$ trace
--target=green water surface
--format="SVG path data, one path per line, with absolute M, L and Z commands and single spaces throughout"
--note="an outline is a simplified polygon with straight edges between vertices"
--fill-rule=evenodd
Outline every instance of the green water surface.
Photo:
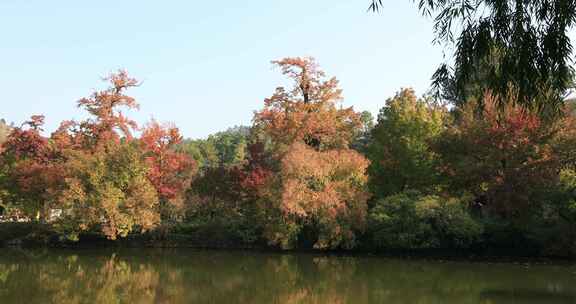
M 164 250 L 145 249 L 117 250 L 40 250 L 34 251 L 0 248 L 0 303 L 223 303 L 421 303 L 576 303 L 576 264 L 525 264 L 411 260 L 364 256 L 326 256 L 314 254 L 288 254 L 234 251 L 207 251 L 182 249 Z

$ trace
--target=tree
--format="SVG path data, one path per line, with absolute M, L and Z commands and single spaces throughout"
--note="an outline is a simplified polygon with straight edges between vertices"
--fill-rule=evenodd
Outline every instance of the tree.
M 198 139 L 194 140 L 188 139 L 184 139 L 182 143 L 177 146 L 177 151 L 184 153 L 190 156 L 198 165 L 199 171 L 202 172 L 207 168 L 216 167 L 220 162 L 219 156 L 214 143 L 209 141 L 205 139 Z
M 79 124 L 79 128 L 75 133 L 80 133 L 84 136 L 78 138 L 84 146 L 89 147 L 106 145 L 112 143 L 119 143 L 122 134 L 126 140 L 132 140 L 132 130 L 137 128 L 136 122 L 126 117 L 118 108 L 125 107 L 129 109 L 137 109 L 139 106 L 135 99 L 125 94 L 126 89 L 138 86 L 137 80 L 129 76 L 126 71 L 121 70 L 103 79 L 110 83 L 110 87 L 101 91 L 95 92 L 89 97 L 80 99 L 77 106 L 83 108 L 94 117 Z M 69 126 L 74 126 L 70 123 Z
M 5 172 L 0 180 L 3 197 L 2 201 L 8 202 L 21 210 L 27 217 L 45 222 L 48 216 L 49 205 L 54 201 L 54 196 L 65 176 L 61 166 L 63 160 L 58 154 L 47 138 L 41 135 L 42 127 L 44 123 L 44 116 L 35 115 L 20 127 L 13 128 L 4 144 L 0 158 L 0 164 Z
M 298 141 L 303 141 L 318 150 L 322 150 L 348 147 L 361 124 L 360 117 L 352 108 L 336 108 L 337 103 L 342 99 L 336 78 L 325 79 L 325 73 L 321 71 L 313 58 L 298 58 L 286 58 L 272 63 L 280 68 L 283 74 L 295 82 L 293 88 L 288 90 L 283 87 L 278 87 L 273 95 L 265 100 L 265 106 L 263 110 L 255 113 L 254 120 L 255 127 L 274 140 L 279 149 L 285 148 Z
M 267 146 L 266 150 L 272 160 L 263 166 L 253 166 L 247 175 L 246 184 L 261 184 L 263 189 L 257 192 L 258 199 L 265 213 L 265 235 L 270 243 L 286 248 L 293 247 L 298 240 L 307 239 L 317 248 L 349 248 L 355 245 L 356 235 L 363 227 L 368 196 L 365 186 L 366 180 L 365 169 L 369 163 L 364 157 L 348 147 L 361 128 L 360 116 L 350 108 L 337 108 L 335 104 L 341 100 L 341 91 L 335 78 L 325 79 L 325 75 L 312 58 L 287 58 L 272 62 L 281 68 L 282 73 L 294 81 L 294 86 L 290 89 L 279 87 L 271 97 L 266 99 L 264 109 L 255 113 L 254 122 L 255 137 Z
M 282 192 L 280 196 L 280 209 L 287 225 L 275 226 L 268 232 L 268 237 L 273 243 L 280 244 L 284 247 L 291 247 L 298 237 L 297 233 L 307 228 L 313 231 L 314 247 L 322 249 L 343 247 L 350 248 L 356 246 L 356 234 L 364 229 L 368 195 L 366 188 L 367 178 L 364 174 L 369 162 L 362 156 L 351 149 L 333 150 L 319 152 L 302 143 L 295 143 L 282 160 L 281 171 Z M 276 228 L 284 229 L 290 226 L 292 231 L 277 231 Z
M 161 213 L 164 219 L 173 218 L 184 210 L 185 193 L 189 185 L 196 170 L 195 162 L 188 155 L 175 150 L 176 146 L 181 143 L 182 139 L 177 128 L 171 124 L 161 125 L 157 121 L 152 121 L 143 130 L 140 140 L 144 156 L 144 160 L 149 169 L 148 174 L 148 178 L 152 184 L 156 189 L 160 202 Z
M 156 159 L 170 153 L 161 150 L 180 138 L 174 129 L 166 130 L 158 126 L 145 130 L 142 145 L 132 139 L 132 130 L 136 128 L 136 123 L 125 116 L 119 111 L 119 107 L 138 108 L 135 99 L 125 94 L 126 89 L 137 85 L 137 81 L 129 76 L 124 70 L 105 78 L 110 82 L 110 87 L 80 100 L 77 105 L 86 109 L 93 117 L 82 122 L 66 121 L 52 135 L 52 143 L 58 147 L 65 162 L 62 166 L 66 173 L 65 184 L 57 194 L 57 208 L 63 210 L 63 215 L 54 225 L 60 231 L 72 238 L 77 238 L 78 234 L 87 230 L 98 230 L 111 239 L 126 235 L 133 230 L 147 231 L 160 223 L 159 206 L 159 194 L 165 199 L 171 199 L 173 194 L 172 181 L 164 175 L 166 163 L 162 163 L 161 169 L 157 166 Z M 174 169 L 180 169 L 180 163 L 175 161 L 170 154 L 169 166 L 176 164 Z M 147 150 L 149 159 L 145 160 L 144 146 Z M 175 175 L 181 173 L 176 170 Z M 151 180 L 157 184 L 152 185 Z
M 255 200 L 265 192 L 266 185 L 272 180 L 274 173 L 273 169 L 276 165 L 276 161 L 270 151 L 266 149 L 266 144 L 260 141 L 256 141 L 247 146 L 247 160 L 241 170 L 240 183 L 245 195 L 251 200 Z
M 242 165 L 246 158 L 249 133 L 251 128 L 243 126 L 238 126 L 222 132 L 218 132 L 209 136 L 205 139 L 191 140 L 184 140 L 176 149 L 189 155 L 198 162 L 201 170 L 211 168 L 223 166 L 226 167 L 232 167 Z
M 250 243 L 262 237 L 262 229 L 265 221 L 268 205 L 263 204 L 262 197 L 267 188 L 267 183 L 273 174 L 268 168 L 266 159 L 267 155 L 263 152 L 262 147 L 259 143 L 254 143 L 245 148 L 228 141 L 224 141 L 227 148 L 220 151 L 238 151 L 234 147 L 246 149 L 247 155 L 241 162 L 219 162 L 219 165 L 204 167 L 194 179 L 188 192 L 188 222 L 197 227 L 196 232 L 203 233 L 213 240 L 220 239 L 228 241 L 233 240 Z M 235 158 L 219 158 L 232 160 Z M 235 155 L 231 152 L 228 156 Z
M 426 192 L 431 190 L 440 183 L 440 177 L 438 173 L 439 157 L 432 149 L 433 142 L 443 131 L 448 118 L 448 113 L 445 108 L 432 103 L 425 99 L 418 99 L 412 89 L 403 89 L 395 97 L 388 99 L 385 106 L 380 111 L 377 124 L 372 131 L 372 140 L 367 149 L 367 155 L 371 162 L 369 169 L 371 190 L 377 198 L 381 198 L 410 189 L 419 190 Z
M 514 100 L 500 101 L 498 96 L 487 95 L 482 102 L 481 112 L 477 112 L 478 104 L 471 103 L 458 110 L 458 120 L 455 124 L 442 133 L 435 149 L 442 155 L 443 172 L 448 178 L 452 191 L 469 191 L 475 196 L 477 206 L 496 214 L 510 218 L 519 218 L 527 213 L 536 202 L 537 192 L 555 183 L 561 165 L 553 144 L 555 136 L 558 132 L 557 126 L 544 124 L 538 114 L 520 105 Z
M 190 206 L 194 217 L 202 221 L 209 222 L 211 221 L 216 222 L 220 221 L 230 223 L 241 218 L 245 201 L 243 195 L 243 190 L 241 184 L 241 170 L 237 167 L 229 167 L 220 166 L 206 168 L 192 183 L 188 194 Z
M 573 87 L 572 47 L 568 32 L 576 23 L 576 7 L 571 1 L 511 0 L 419 0 L 419 8 L 423 15 L 434 16 L 435 26 L 436 42 L 444 44 L 448 47 L 455 46 L 454 65 L 443 64 L 434 75 L 434 85 L 441 90 L 453 90 L 460 103 L 468 101 L 471 82 L 478 80 L 477 66 L 482 66 L 482 89 L 473 91 L 482 94 L 488 89 L 494 94 L 503 96 L 509 93 L 510 86 L 514 87 L 515 98 L 517 102 L 538 108 L 545 111 L 557 113 L 562 110 L 561 104 L 565 93 Z M 378 10 L 382 5 L 383 0 L 372 0 L 371 9 Z
M 227 167 L 240 165 L 245 161 L 248 136 L 250 135 L 250 128 L 242 126 L 231 128 L 223 132 L 219 132 L 209 137 L 207 141 L 212 142 L 217 152 L 220 164 L 218 165 Z
M 222 232 L 226 232 L 226 237 L 233 238 L 233 235 L 243 234 L 241 226 L 247 223 L 254 225 L 253 219 L 248 219 L 248 214 L 253 210 L 247 210 L 250 203 L 246 198 L 246 193 L 252 191 L 251 187 L 243 188 L 242 182 L 245 178 L 244 167 L 247 163 L 247 143 L 251 128 L 240 126 L 210 135 L 207 139 L 193 140 L 187 140 L 179 146 L 178 150 L 190 156 L 200 164 L 198 174 L 193 180 L 187 192 L 188 220 Z
M 361 128 L 358 131 L 352 143 L 351 142 L 351 147 L 355 150 L 366 155 L 369 144 L 372 141 L 371 134 L 374 127 L 374 119 L 372 113 L 368 111 L 364 111 L 360 113 Z
M 33 115 L 30 120 L 25 122 L 21 127 L 15 128 L 9 133 L 5 143 L 3 145 L 3 155 L 17 159 L 29 158 L 41 161 L 47 161 L 49 154 L 48 140 L 40 134 L 43 130 L 44 116 L 40 115 Z
M 94 153 L 78 150 L 73 151 L 68 157 L 66 168 L 68 175 L 65 181 L 66 186 L 59 194 L 58 205 L 63 211 L 63 216 L 54 223 L 55 229 L 73 239 L 77 239 L 80 233 L 86 231 L 100 231 L 110 239 L 114 239 L 125 236 L 132 231 L 147 231 L 158 225 L 160 221 L 157 191 L 148 179 L 148 168 L 142 158 L 142 154 L 138 146 L 133 143 L 122 143 L 115 146 L 109 146 L 107 150 L 99 150 Z

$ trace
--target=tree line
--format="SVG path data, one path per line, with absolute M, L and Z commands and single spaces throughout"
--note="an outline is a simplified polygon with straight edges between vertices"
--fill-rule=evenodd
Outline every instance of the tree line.
M 254 116 L 250 127 L 236 127 L 201 140 L 184 140 L 176 126 L 152 121 L 140 127 L 120 110 L 138 108 L 138 103 L 127 91 L 139 83 L 123 70 L 108 76 L 109 87 L 79 100 L 77 104 L 91 115 L 84 121 L 63 121 L 59 128 L 48 136 L 43 135 L 43 115 L 33 116 L 20 126 L 0 126 L 0 203 L 5 215 L 18 216 L 42 223 L 62 237 L 75 240 L 87 233 L 96 233 L 113 240 L 135 233 L 156 232 L 227 238 L 285 249 L 296 248 L 337 249 L 369 248 L 387 250 L 505 248 L 530 249 L 545 254 L 573 255 L 576 251 L 576 171 L 575 163 L 576 131 L 573 103 L 568 101 L 558 106 L 561 114 L 552 119 L 517 99 L 519 94 L 498 94 L 487 91 L 480 96 L 449 105 L 438 102 L 430 96 L 418 97 L 412 89 L 403 89 L 386 101 L 374 123 L 371 114 L 340 106 L 342 91 L 336 78 L 328 77 L 312 58 L 287 58 L 272 62 L 292 83 L 291 87 L 277 87 Z

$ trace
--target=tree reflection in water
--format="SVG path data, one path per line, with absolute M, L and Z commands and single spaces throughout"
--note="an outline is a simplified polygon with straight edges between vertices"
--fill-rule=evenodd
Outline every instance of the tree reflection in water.
M 568 265 L 524 265 L 402 260 L 367 257 L 324 256 L 311 254 L 272 254 L 253 252 L 196 251 L 192 250 L 133 250 L 27 251 L 2 249 L 0 256 L 0 303 L 257 303 L 519 303 L 576 303 L 576 267 Z

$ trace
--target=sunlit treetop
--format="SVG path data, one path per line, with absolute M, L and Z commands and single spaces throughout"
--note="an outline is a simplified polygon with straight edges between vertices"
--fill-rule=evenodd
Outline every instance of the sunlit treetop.
M 44 125 L 45 117 L 44 115 L 32 115 L 29 121 L 24 122 L 24 125 L 26 125 L 30 127 L 31 129 L 39 131 L 43 131 L 42 126 Z
M 120 130 L 127 139 L 132 139 L 132 130 L 137 128 L 137 123 L 123 115 L 119 108 L 124 107 L 128 109 L 138 109 L 139 105 L 134 98 L 125 94 L 126 89 L 138 86 L 138 81 L 128 75 L 126 71 L 121 71 L 112 74 L 103 80 L 110 82 L 110 87 L 104 90 L 95 92 L 89 97 L 78 100 L 78 107 L 84 108 L 96 118 L 88 121 L 83 124 L 84 129 L 90 129 L 94 136 L 102 139 L 107 138 L 117 137 L 116 130 Z
M 41 135 L 42 127 L 44 124 L 44 115 L 33 115 L 29 120 L 23 123 L 21 127 L 13 128 L 3 144 L 2 152 L 4 153 L 3 158 L 9 155 L 18 159 L 33 159 L 42 162 L 48 161 L 49 153 L 48 140 Z
M 267 134 L 278 145 L 288 146 L 295 142 L 304 142 L 317 150 L 347 147 L 361 126 L 360 115 L 351 108 L 343 108 L 337 104 L 342 100 L 341 91 L 336 78 L 326 78 L 325 73 L 321 71 L 313 58 L 287 58 L 272 62 L 281 69 L 282 73 L 292 80 L 294 84 L 292 88 L 278 87 L 273 95 L 265 100 L 265 106 L 263 110 L 255 113 L 254 121 L 257 128 Z

